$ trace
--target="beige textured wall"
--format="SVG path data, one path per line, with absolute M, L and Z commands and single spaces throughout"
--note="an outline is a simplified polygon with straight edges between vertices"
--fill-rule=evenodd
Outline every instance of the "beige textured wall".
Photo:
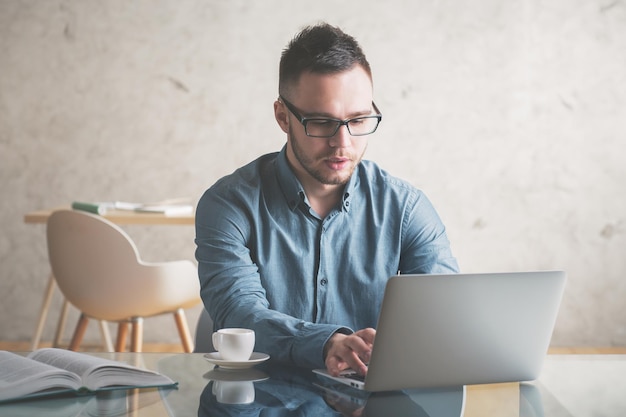
M 626 345 L 626 219 L 626 149 L 626 2 L 622 0 L 571 0 L 381 1 L 366 0 L 299 2 L 287 0 L 193 1 L 189 0 L 79 1 L 1 0 L 0 5 L 0 239 L 0 338 L 27 341 L 32 335 L 48 271 L 43 226 L 23 224 L 23 213 L 76 200 L 119 200 L 142 201 L 174 197 L 197 198 L 215 180 L 262 153 L 280 149 L 285 139 L 273 120 L 272 103 L 276 96 L 277 64 L 282 47 L 302 25 L 324 20 L 341 26 L 360 40 L 374 68 L 376 101 L 385 116 L 379 132 L 371 138 L 367 157 L 426 191 L 446 222 L 456 255 L 465 271 L 566 269 L 570 278 L 553 341 L 555 345 Z M 193 227 L 127 227 L 148 260 L 193 258 Z M 170 319 L 147 321 L 145 340 L 177 341 Z M 55 314 L 51 315 L 44 339 L 52 337 Z M 198 309 L 188 312 L 193 327 Z M 87 337 L 99 339 L 93 328 Z

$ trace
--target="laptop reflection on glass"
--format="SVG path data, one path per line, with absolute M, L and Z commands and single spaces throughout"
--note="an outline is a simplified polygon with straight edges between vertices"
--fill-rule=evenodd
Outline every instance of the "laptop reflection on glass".
M 565 286 L 566 274 L 562 271 L 536 271 L 526 272 L 467 274 L 400 275 L 389 278 L 379 316 L 376 337 L 366 378 L 352 375 L 333 377 L 324 369 L 313 370 L 317 374 L 356 388 L 368 391 L 386 391 L 413 388 L 431 388 L 490 383 L 528 381 L 536 379 L 539 375 L 548 349 Z

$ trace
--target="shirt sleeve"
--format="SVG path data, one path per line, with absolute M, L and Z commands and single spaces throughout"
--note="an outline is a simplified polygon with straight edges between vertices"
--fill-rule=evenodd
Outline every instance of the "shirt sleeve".
M 410 204 L 402 225 L 402 249 L 399 269 L 402 274 L 426 274 L 459 273 L 459 267 L 456 259 L 453 255 L 444 225 L 431 202 L 424 193 L 417 191 L 413 202 Z
M 311 323 L 274 310 L 270 306 L 256 266 L 247 243 L 251 229 L 250 218 L 246 216 L 246 210 L 238 207 L 236 200 L 208 190 L 199 202 L 196 214 L 196 256 L 201 287 L 201 294 L 205 307 L 214 322 L 215 329 L 227 327 L 243 327 L 255 330 L 256 340 L 255 351 L 267 353 L 275 360 L 312 368 L 324 367 L 323 348 L 328 338 L 337 331 L 352 332 L 352 330 L 338 325 Z

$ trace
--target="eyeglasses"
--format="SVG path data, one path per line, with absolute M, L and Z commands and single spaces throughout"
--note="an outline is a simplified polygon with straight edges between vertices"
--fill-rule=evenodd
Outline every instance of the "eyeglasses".
M 327 138 L 332 137 L 336 134 L 340 127 L 345 125 L 352 136 L 363 136 L 371 134 L 375 132 L 382 118 L 380 112 L 374 102 L 372 102 L 373 109 L 377 114 L 369 116 L 364 116 L 343 120 L 333 118 L 311 117 L 303 117 L 298 111 L 295 106 L 288 101 L 283 97 L 279 95 L 279 99 L 284 103 L 287 108 L 300 122 L 304 126 L 305 134 L 310 137 L 323 138 Z

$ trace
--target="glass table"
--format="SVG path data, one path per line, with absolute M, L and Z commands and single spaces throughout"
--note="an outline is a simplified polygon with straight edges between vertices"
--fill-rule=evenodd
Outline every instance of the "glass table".
M 51 399 L 0 405 L 0 417 L 37 415 L 56 416 L 270 416 L 438 416 L 518 416 L 529 417 L 552 416 L 563 417 L 619 416 L 626 415 L 626 355 L 549 355 L 546 359 L 541 376 L 536 382 L 476 385 L 446 389 L 412 390 L 368 394 L 348 388 L 331 385 L 308 370 L 267 363 L 240 370 L 216 369 L 199 354 L 118 353 L 98 355 L 159 371 L 179 382 L 178 388 L 163 390 L 151 389 L 110 392 L 104 395 Z

